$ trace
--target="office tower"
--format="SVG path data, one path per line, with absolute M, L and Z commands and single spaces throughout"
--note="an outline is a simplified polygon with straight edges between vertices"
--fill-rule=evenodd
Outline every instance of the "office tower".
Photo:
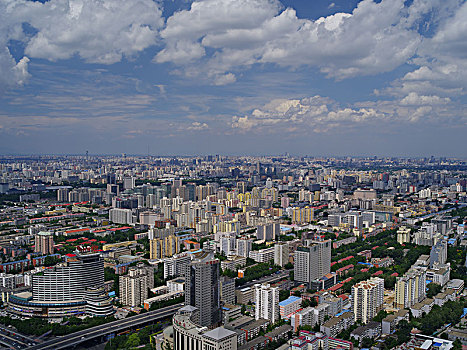
M 58 265 L 51 269 L 44 270 L 42 275 L 39 274 L 33 275 L 33 299 L 40 301 L 55 301 L 57 300 L 66 301 L 83 298 L 86 287 L 98 287 L 104 285 L 104 265 L 103 260 L 99 254 L 88 254 L 78 255 L 72 254 L 66 257 L 66 263 Z
M 128 305 L 133 307 L 141 305 L 144 300 L 148 298 L 148 289 L 154 287 L 154 277 L 152 268 L 148 268 L 143 264 L 139 264 L 135 267 L 130 267 L 127 275 L 123 275 L 119 277 L 119 282 L 120 300 L 123 305 Z
M 408 308 L 421 301 L 425 299 L 426 295 L 426 273 L 423 269 L 419 269 L 411 268 L 404 276 L 396 278 L 395 293 L 395 297 L 394 306 L 399 309 L 404 308 Z
M 436 265 L 438 265 L 445 264 L 447 259 L 447 242 L 443 239 L 439 239 L 434 246 L 432 246 L 430 253 L 430 268 L 432 268 Z
M 331 240 L 326 240 L 324 241 L 311 241 L 311 245 L 304 247 L 298 247 L 295 252 L 294 267 L 294 280 L 301 282 L 308 283 L 309 287 L 311 287 L 311 282 L 318 279 L 327 274 L 330 273 L 331 255 Z
M 249 257 L 249 252 L 251 251 L 252 247 L 252 239 L 242 238 L 238 239 L 237 240 L 237 255 L 240 256 L 245 257 Z
M 123 186 L 124 190 L 132 190 L 135 186 L 135 178 L 131 177 L 125 177 L 123 180 Z
M 170 235 L 163 238 L 158 238 L 150 240 L 150 259 L 160 259 L 173 256 L 179 252 L 179 238 L 174 235 Z
M 257 232 L 256 236 L 258 240 L 262 240 L 269 241 L 275 240 L 280 234 L 280 224 L 278 223 L 273 223 L 269 224 L 259 225 L 257 228 Z
M 228 304 L 235 304 L 235 279 L 233 278 L 229 278 L 223 275 L 220 279 L 220 299 L 223 303 Z
M 35 237 L 35 245 L 34 250 L 35 252 L 39 252 L 44 255 L 49 255 L 54 253 L 54 245 L 53 234 L 49 232 L 45 232 L 43 231 L 44 232 L 39 232 Z
M 24 317 L 61 317 L 79 315 L 85 313 L 93 314 L 100 313 L 108 315 L 114 312 L 108 308 L 108 298 L 104 298 L 104 302 L 101 304 L 92 303 L 88 308 L 86 300 L 95 300 L 92 294 L 93 288 L 99 288 L 104 286 L 104 263 L 99 254 L 69 254 L 65 256 L 65 262 L 45 270 L 40 274 L 34 274 L 32 277 L 32 293 L 28 292 L 24 292 L 18 295 L 12 294 L 9 299 L 8 304 L 9 311 L 20 315 Z
M 59 188 L 57 191 L 57 201 L 60 202 L 64 202 L 68 201 L 68 196 L 69 192 L 68 188 Z
M 268 284 L 255 284 L 255 319 L 266 319 L 273 323 L 279 320 L 279 287 L 272 287 Z
M 365 324 L 372 320 L 382 308 L 384 296 L 384 280 L 380 278 L 372 278 L 366 281 L 362 281 L 352 286 L 352 305 L 355 321 L 360 321 Z
M 193 260 L 186 266 L 185 277 L 185 305 L 190 305 L 199 309 L 194 321 L 201 326 L 212 327 L 221 322 L 220 293 L 219 283 L 220 261 L 214 258 L 214 253 L 210 251 L 203 251 L 194 255 Z
M 281 243 L 277 243 L 274 248 L 274 263 L 282 267 L 288 263 L 289 261 L 289 248 L 288 243 L 282 242 Z

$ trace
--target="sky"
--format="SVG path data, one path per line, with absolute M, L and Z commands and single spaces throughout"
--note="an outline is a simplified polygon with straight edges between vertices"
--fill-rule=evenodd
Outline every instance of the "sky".
M 460 0 L 196 0 L 52 0 L 46 1 L 0 0 L 0 154 L 109 154 L 191 155 L 212 154 L 237 155 L 271 155 L 284 154 L 320 156 L 443 156 L 467 158 L 467 2 Z

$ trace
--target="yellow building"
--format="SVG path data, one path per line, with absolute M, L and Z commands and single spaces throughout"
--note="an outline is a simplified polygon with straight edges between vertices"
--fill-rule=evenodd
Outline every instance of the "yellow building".
M 174 235 L 170 235 L 164 238 L 154 239 L 150 240 L 150 259 L 160 259 L 173 256 L 175 254 L 179 253 L 179 238 Z
M 405 308 L 409 308 L 415 304 L 420 302 L 425 299 L 426 295 L 426 272 L 422 270 L 415 269 L 411 269 L 402 277 L 397 278 L 395 289 L 395 296 L 394 307 L 400 309 Z
M 102 249 L 105 251 L 117 248 L 131 246 L 129 245 L 137 244 L 137 241 L 127 241 L 123 242 L 115 243 L 104 244 Z
M 299 208 L 297 207 L 292 209 L 292 222 L 295 223 L 308 223 L 312 222 L 314 217 L 313 214 L 313 208 L 308 206 L 307 206 L 303 208 Z

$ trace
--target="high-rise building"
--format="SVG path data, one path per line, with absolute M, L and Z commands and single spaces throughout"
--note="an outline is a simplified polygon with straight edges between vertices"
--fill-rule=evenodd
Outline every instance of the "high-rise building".
M 360 321 L 365 324 L 372 320 L 382 308 L 384 296 L 384 279 L 374 277 L 368 280 L 359 282 L 352 287 L 352 305 L 355 321 Z
M 241 239 L 237 239 L 237 255 L 240 256 L 245 257 L 249 257 L 249 252 L 250 252 L 252 248 L 252 244 L 253 240 L 251 239 L 243 238 L 239 238 Z
M 224 236 L 220 238 L 220 251 L 224 253 L 224 254 L 228 256 L 229 255 L 235 254 L 236 250 L 235 248 L 236 238 L 231 236 Z
M 148 289 L 154 287 L 154 276 L 152 268 L 148 268 L 143 264 L 139 264 L 135 267 L 130 267 L 127 275 L 120 276 L 119 281 L 120 300 L 123 305 L 128 305 L 133 307 L 141 305 L 144 300 L 148 298 Z
M 294 267 L 294 280 L 301 282 L 308 283 L 311 288 L 311 282 L 318 279 L 327 274 L 330 273 L 331 255 L 331 240 L 326 240 L 324 241 L 311 241 L 311 245 L 304 247 L 298 247 L 295 252 Z
M 184 276 L 186 271 L 186 266 L 191 262 L 191 258 L 187 252 L 177 254 L 170 258 L 164 259 L 164 279 L 167 279 L 169 277 L 173 277 Z
M 280 234 L 280 224 L 278 223 L 272 223 L 270 224 L 258 225 L 257 230 L 256 236 L 258 240 L 271 241 L 276 239 Z
M 301 224 L 305 223 L 309 223 L 313 221 L 314 217 L 314 209 L 311 207 L 306 207 L 302 208 L 296 207 L 292 209 L 292 222 Z
M 443 239 L 439 239 L 431 249 L 430 254 L 430 268 L 432 268 L 436 265 L 441 265 L 446 263 L 447 257 L 447 241 Z
M 134 188 L 135 186 L 135 178 L 133 177 L 125 177 L 123 180 L 123 187 L 125 190 L 130 189 L 130 190 Z
M 194 321 L 201 326 L 213 327 L 221 322 L 220 293 L 219 277 L 220 269 L 220 261 L 214 258 L 214 253 L 210 251 L 203 251 L 193 255 L 193 260 L 186 266 L 185 277 L 185 305 L 192 305 L 200 310 L 196 315 Z
M 114 223 L 121 224 L 125 225 L 133 223 L 133 219 L 132 210 L 130 209 L 114 208 L 109 210 L 109 220 Z
M 255 284 L 255 319 L 266 319 L 273 323 L 279 320 L 279 287 L 272 287 L 268 284 Z
M 59 188 L 57 191 L 57 201 L 60 202 L 64 202 L 68 201 L 69 188 Z
M 408 308 L 421 301 L 425 299 L 426 295 L 426 272 L 422 269 L 411 268 L 404 276 L 396 278 L 395 293 L 395 297 L 394 306 L 399 309 L 404 308 Z
M 161 259 L 166 257 L 170 257 L 179 252 L 179 238 L 174 235 L 170 235 L 163 238 L 159 238 L 150 240 L 150 259 Z
M 274 248 L 274 263 L 282 267 L 288 263 L 289 261 L 289 247 L 288 243 L 284 242 L 280 242 L 282 243 L 277 243 Z
M 42 231 L 35 235 L 35 244 L 34 251 L 45 255 L 49 255 L 54 253 L 54 245 L 53 234 L 49 232 Z
M 407 227 L 403 226 L 401 226 L 397 231 L 397 241 L 399 244 L 410 243 L 411 239 L 411 229 Z
M 233 278 L 229 278 L 223 275 L 220 279 L 220 299 L 223 303 L 228 304 L 235 304 L 235 279 Z

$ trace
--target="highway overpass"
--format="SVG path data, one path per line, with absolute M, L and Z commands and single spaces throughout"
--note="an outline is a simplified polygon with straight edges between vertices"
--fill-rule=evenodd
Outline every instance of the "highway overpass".
M 32 350 L 50 350 L 67 349 L 72 348 L 84 342 L 101 338 L 103 338 L 111 334 L 116 334 L 123 331 L 131 329 L 135 329 L 146 324 L 169 317 L 173 316 L 179 308 L 183 307 L 183 303 L 179 303 L 174 305 L 141 314 L 124 319 L 110 322 L 103 325 L 90 328 L 51 340 L 26 348 Z

